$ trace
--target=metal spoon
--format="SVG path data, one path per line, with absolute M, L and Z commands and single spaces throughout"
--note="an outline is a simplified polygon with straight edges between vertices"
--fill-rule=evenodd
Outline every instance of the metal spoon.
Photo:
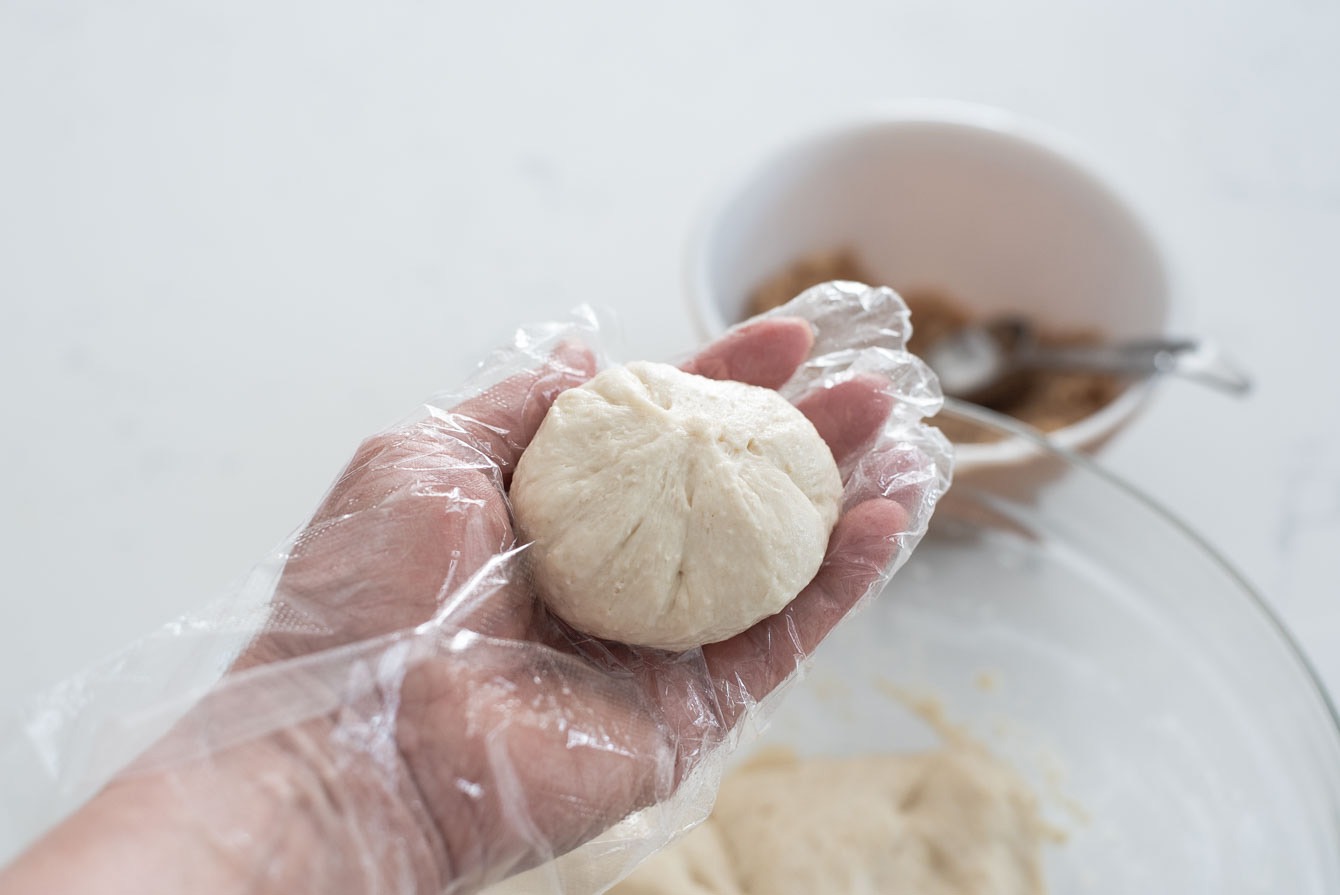
M 1024 386 L 1024 373 L 1041 369 L 1091 371 L 1140 378 L 1157 374 L 1173 374 L 1231 393 L 1244 394 L 1251 388 L 1250 378 L 1209 343 L 1188 339 L 1151 338 L 1081 346 L 1046 346 L 1039 344 L 1035 327 L 1022 317 L 1004 317 L 982 324 L 971 324 L 934 343 L 923 354 L 923 359 L 937 373 L 944 394 L 986 406 L 1001 403 Z

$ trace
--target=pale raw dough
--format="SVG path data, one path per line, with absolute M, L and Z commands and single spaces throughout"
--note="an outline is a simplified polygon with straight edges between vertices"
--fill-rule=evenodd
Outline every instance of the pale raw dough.
M 832 454 L 811 423 L 775 391 L 734 382 L 709 380 L 661 363 L 632 363 L 603 371 L 586 384 L 560 394 L 517 466 L 510 494 L 521 537 L 534 541 L 532 560 L 536 583 L 549 608 L 571 625 L 589 634 L 633 644 L 679 650 L 724 639 L 781 610 L 817 573 L 840 508 L 843 486 Z
M 711 817 L 679 842 L 648 860 L 629 878 L 611 890 L 611 895 L 994 895 L 1043 895 L 1042 844 L 1056 834 L 1040 820 L 1036 798 L 1016 774 L 978 745 L 961 740 L 922 754 L 798 759 L 786 752 L 763 755 L 726 778 Z

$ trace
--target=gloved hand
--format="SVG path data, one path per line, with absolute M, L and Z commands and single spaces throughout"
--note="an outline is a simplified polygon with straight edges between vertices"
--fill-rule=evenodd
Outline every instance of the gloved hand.
M 506 493 L 512 470 L 556 395 L 594 375 L 593 351 L 560 329 L 520 339 L 494 366 L 514 367 L 517 355 L 542 361 L 444 409 L 430 406 L 420 418 L 364 442 L 311 521 L 287 549 L 267 622 L 217 688 L 132 769 L 0 877 L 0 892 L 116 891 L 115 881 L 134 881 L 137 893 L 155 890 L 150 880 L 171 880 L 171 891 L 344 892 L 471 892 L 570 851 L 644 806 L 681 799 L 681 815 L 630 846 L 604 885 L 703 812 L 716 778 L 694 779 L 699 796 L 684 798 L 685 780 L 728 750 L 740 721 L 785 681 L 855 604 L 885 581 L 897 559 L 919 535 L 947 478 L 942 443 L 913 424 L 935 401 L 923 369 L 891 343 L 905 335 L 905 314 L 893 293 L 830 288 L 730 332 L 683 365 L 688 371 L 777 389 L 787 383 L 845 472 L 844 508 L 818 575 L 787 609 L 729 640 L 679 654 L 596 641 L 547 615 L 531 587 L 511 525 Z M 855 336 L 835 351 L 840 328 L 859 324 L 870 345 Z M 118 828 L 121 846 L 108 848 L 107 828 Z M 80 870 L 59 856 L 81 853 Z M 547 886 L 564 890 L 562 875 L 551 875 Z M 814 358 L 816 333 L 828 350 Z

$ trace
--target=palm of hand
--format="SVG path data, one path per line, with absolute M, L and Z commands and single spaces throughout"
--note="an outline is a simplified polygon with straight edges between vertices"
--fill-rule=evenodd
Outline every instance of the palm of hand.
M 409 666 L 392 701 L 396 766 L 375 771 L 403 778 L 397 787 L 415 800 L 412 812 L 441 879 L 452 891 L 467 890 L 572 848 L 634 809 L 666 797 L 751 704 L 781 683 L 882 573 L 909 518 L 904 507 L 876 492 L 852 495 L 830 541 L 828 556 L 817 577 L 787 609 L 729 640 L 679 655 L 597 641 L 575 633 L 546 613 L 522 575 L 501 574 L 515 543 L 505 491 L 512 469 L 556 395 L 592 376 L 592 360 L 581 350 L 563 349 L 541 370 L 513 378 L 457 408 L 365 442 L 293 549 L 276 595 L 275 611 L 288 622 L 260 638 L 239 664 L 253 666 L 404 632 L 438 645 L 429 658 Z M 694 373 L 775 388 L 786 381 L 808 354 L 812 337 L 805 321 L 775 317 L 742 329 L 709 347 L 685 367 Z M 879 382 L 855 378 L 799 403 L 842 464 L 865 450 L 888 414 L 890 399 Z

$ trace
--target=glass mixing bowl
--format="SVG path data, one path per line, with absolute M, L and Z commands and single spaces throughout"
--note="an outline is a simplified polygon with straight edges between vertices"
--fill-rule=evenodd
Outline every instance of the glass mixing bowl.
M 946 716 L 1015 767 L 1034 786 L 1046 818 L 1065 832 L 1065 841 L 1047 849 L 1048 882 L 1051 893 L 1340 893 L 1340 728 L 1334 708 L 1294 642 L 1256 593 L 1213 549 L 1155 503 L 1084 458 L 1060 451 L 1002 416 L 955 404 L 946 413 L 1027 448 L 1017 463 L 966 475 L 950 489 L 925 540 L 888 589 L 822 645 L 808 678 L 780 706 L 763 740 L 812 755 L 902 751 L 932 744 L 930 730 L 889 694 L 890 685 L 938 701 Z

